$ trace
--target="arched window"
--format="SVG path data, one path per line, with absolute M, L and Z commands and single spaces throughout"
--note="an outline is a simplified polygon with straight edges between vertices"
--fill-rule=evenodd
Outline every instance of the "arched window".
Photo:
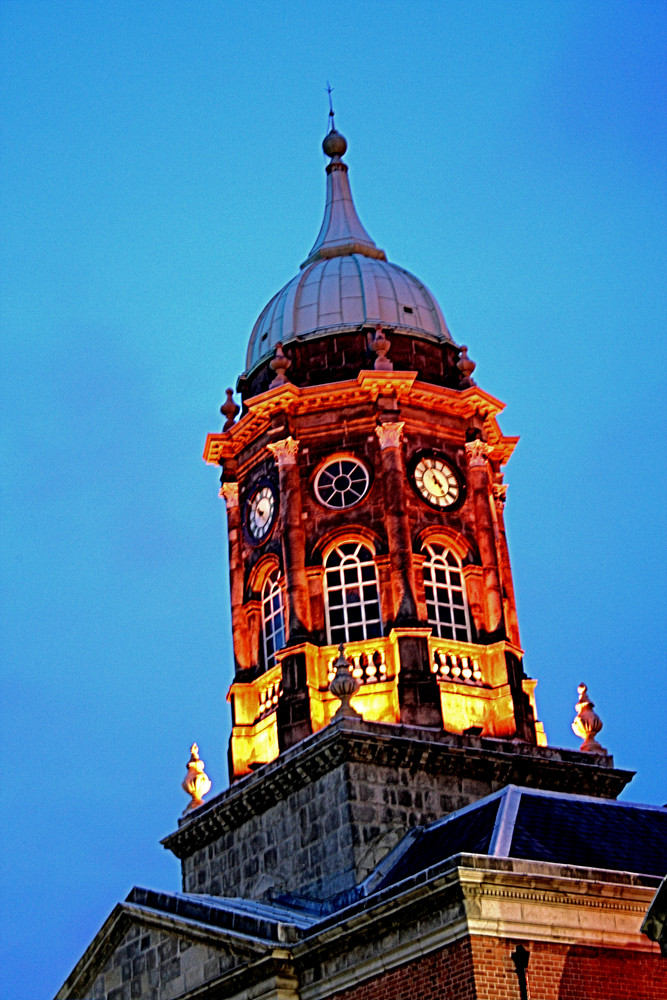
M 453 552 L 441 543 L 431 542 L 423 546 L 426 557 L 423 567 L 423 572 L 428 622 L 433 628 L 434 636 L 466 642 L 471 641 L 470 620 L 460 562 Z
M 285 633 L 282 595 L 279 583 L 279 572 L 277 567 L 267 575 L 262 588 L 262 596 L 261 600 L 264 655 L 265 669 L 269 669 L 275 665 L 275 652 L 285 646 Z
M 324 587 L 327 612 L 328 642 L 332 644 L 378 637 L 382 635 L 382 625 L 377 574 L 372 551 L 362 543 L 354 541 L 341 543 L 331 550 L 325 561 Z

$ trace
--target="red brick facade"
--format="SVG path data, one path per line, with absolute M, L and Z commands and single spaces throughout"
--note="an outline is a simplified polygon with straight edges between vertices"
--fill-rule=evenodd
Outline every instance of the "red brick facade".
M 474 936 L 334 995 L 330 1000 L 520 1000 L 519 982 L 511 956 L 518 941 Z M 667 965 L 656 950 L 652 953 L 535 942 L 522 942 L 530 954 L 528 970 L 528 997 L 532 1000 L 667 1000 Z
M 445 1000 L 450 997 L 459 1000 L 476 1000 L 475 977 L 473 966 L 473 951 L 469 937 L 446 948 L 402 966 L 350 989 L 332 995 L 332 1000 L 398 1000 Z

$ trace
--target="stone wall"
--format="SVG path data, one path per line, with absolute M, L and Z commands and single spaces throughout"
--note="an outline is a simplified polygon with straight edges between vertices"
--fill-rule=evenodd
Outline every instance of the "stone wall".
M 86 993 L 86 1000 L 171 1000 L 221 974 L 229 965 L 230 959 L 217 948 L 197 944 L 162 931 L 150 930 L 134 925 L 127 933 L 106 963 L 92 986 Z
M 184 821 L 176 832 L 162 842 L 182 860 L 183 888 L 188 892 L 263 898 L 272 890 L 287 891 L 323 900 L 362 881 L 410 829 L 430 823 L 493 792 L 510 782 L 541 788 L 615 797 L 632 775 L 614 769 L 610 758 L 596 758 L 575 752 L 528 746 L 499 740 L 460 736 L 433 731 L 348 720 L 330 725 L 239 782 Z
M 242 827 L 227 832 L 182 861 L 183 891 L 221 895 L 243 896 L 260 899 L 271 889 L 296 892 L 310 890 L 320 899 L 355 885 L 353 834 L 346 767 L 339 765 L 316 782 L 303 785 L 285 798 L 276 802 L 260 814 L 250 817 Z

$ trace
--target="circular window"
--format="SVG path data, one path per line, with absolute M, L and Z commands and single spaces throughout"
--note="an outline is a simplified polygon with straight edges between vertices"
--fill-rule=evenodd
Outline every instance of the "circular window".
M 316 497 L 324 506 L 335 509 L 340 509 L 352 506 L 362 499 L 368 490 L 370 481 L 368 470 L 360 461 L 354 458 L 336 458 L 326 462 L 317 475 L 314 486 Z

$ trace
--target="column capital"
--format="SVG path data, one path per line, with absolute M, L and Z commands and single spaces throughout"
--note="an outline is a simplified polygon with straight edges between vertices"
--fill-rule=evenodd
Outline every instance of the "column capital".
M 299 444 L 293 437 L 290 436 L 278 441 L 268 444 L 268 448 L 273 454 L 278 464 L 279 468 L 296 464 L 296 457 L 298 452 Z
M 239 487 L 237 482 L 226 482 L 221 485 L 219 496 L 225 500 L 227 509 L 238 507 L 239 503 Z
M 401 438 L 404 425 L 404 421 L 379 424 L 375 428 L 379 441 L 381 450 L 400 447 Z
M 487 461 L 492 450 L 491 446 L 486 442 L 476 439 L 465 444 L 466 451 L 470 468 L 481 468 L 486 467 Z

